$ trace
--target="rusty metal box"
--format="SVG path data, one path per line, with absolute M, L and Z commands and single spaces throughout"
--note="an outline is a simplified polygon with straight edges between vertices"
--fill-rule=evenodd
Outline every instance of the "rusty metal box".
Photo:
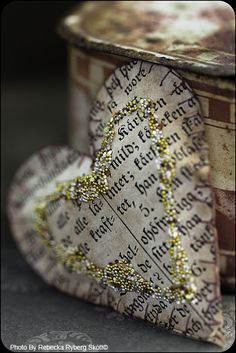
M 101 86 L 114 69 L 125 61 L 139 59 L 165 65 L 178 71 L 186 80 L 194 91 L 200 102 L 205 121 L 205 128 L 210 151 L 210 160 L 212 168 L 212 186 L 215 194 L 216 206 L 216 220 L 219 237 L 221 274 L 223 289 L 232 291 L 234 287 L 234 267 L 235 245 L 234 224 L 235 226 L 234 203 L 235 191 L 234 172 L 235 88 L 234 79 L 235 75 L 234 32 L 234 11 L 226 2 L 214 1 L 199 2 L 177 1 L 88 1 L 80 6 L 76 7 L 62 19 L 58 27 L 59 34 L 67 40 L 69 56 L 70 104 L 70 142 L 72 146 L 88 153 L 89 140 L 88 131 L 88 117 L 92 102 Z

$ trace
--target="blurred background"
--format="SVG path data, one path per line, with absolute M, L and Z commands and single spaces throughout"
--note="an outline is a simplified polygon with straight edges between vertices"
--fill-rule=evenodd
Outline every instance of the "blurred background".
M 2 35 L 1 39 L 2 47 L 2 64 L 1 69 L 2 77 L 1 86 L 2 90 L 1 107 L 2 118 L 1 123 L 2 163 L 1 167 L 2 175 L 2 200 L 1 204 L 2 226 L 2 246 L 13 247 L 14 243 L 9 235 L 5 212 L 6 192 L 14 174 L 23 161 L 34 152 L 49 144 L 62 144 L 67 143 L 68 99 L 67 68 L 67 52 L 66 43 L 56 34 L 56 26 L 61 17 L 72 7 L 78 4 L 78 1 L 12 1 L 2 10 Z

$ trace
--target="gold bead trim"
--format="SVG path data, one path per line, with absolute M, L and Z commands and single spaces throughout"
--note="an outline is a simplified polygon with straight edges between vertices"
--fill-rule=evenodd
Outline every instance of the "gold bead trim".
M 175 176 L 175 162 L 169 151 L 169 146 L 166 138 L 163 136 L 162 127 L 158 122 L 155 112 L 155 103 L 149 98 L 135 98 L 131 101 L 122 109 L 115 112 L 106 125 L 104 132 L 104 138 L 102 142 L 101 148 L 97 154 L 92 172 L 85 176 L 79 176 L 69 181 L 62 183 L 58 183 L 53 193 L 47 196 L 40 202 L 38 202 L 35 208 L 36 216 L 35 228 L 45 241 L 47 245 L 53 249 L 58 259 L 61 263 L 72 271 L 79 273 L 83 273 L 93 278 L 102 285 L 107 286 L 121 293 L 133 291 L 141 293 L 145 293 L 158 299 L 162 298 L 171 302 L 181 303 L 187 301 L 192 301 L 196 293 L 196 288 L 191 270 L 189 266 L 187 254 L 181 243 L 181 238 L 178 228 L 178 220 L 174 205 L 175 204 L 173 192 L 173 180 Z M 152 143 L 156 153 L 157 170 L 160 182 L 161 194 L 161 201 L 163 204 L 168 227 L 167 231 L 169 236 L 169 249 L 172 277 L 173 284 L 168 287 L 162 288 L 150 281 L 146 281 L 142 276 L 135 271 L 131 263 L 126 260 L 117 260 L 109 264 L 102 268 L 91 262 L 79 247 L 73 247 L 62 244 L 56 245 L 49 232 L 47 221 L 46 211 L 49 203 L 60 199 L 71 200 L 79 204 L 83 202 L 89 202 L 94 200 L 101 195 L 105 195 L 108 189 L 108 178 L 110 175 L 109 168 L 112 161 L 112 145 L 115 133 L 115 126 L 122 119 L 136 111 L 142 117 L 148 119 Z

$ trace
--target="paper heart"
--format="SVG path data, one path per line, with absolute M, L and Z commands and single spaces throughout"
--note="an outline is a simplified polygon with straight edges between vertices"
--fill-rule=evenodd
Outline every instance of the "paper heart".
M 198 103 L 191 90 L 178 73 L 162 66 L 135 61 L 117 69 L 106 82 L 98 95 L 91 112 L 91 135 L 93 139 L 93 152 L 97 154 L 104 136 L 104 129 L 113 112 L 122 110 L 127 102 L 127 98 L 142 97 L 150 97 L 155 103 L 157 117 L 168 143 L 170 152 L 176 163 L 175 168 L 174 190 L 175 206 L 179 219 L 179 230 L 182 236 L 182 243 L 187 252 L 191 269 L 197 288 L 196 302 L 181 304 L 151 297 L 149 293 L 129 290 L 125 294 L 108 287 L 104 287 L 85 273 L 72 272 L 59 261 L 61 254 L 55 256 L 54 250 L 46 246 L 35 230 L 35 214 L 34 209 L 42 197 L 54 193 L 58 183 L 70 180 L 80 175 L 89 173 L 91 164 L 90 158 L 68 148 L 50 147 L 33 156 L 19 171 L 11 188 L 9 200 L 9 211 L 13 232 L 17 238 L 21 248 L 35 269 L 40 272 L 44 279 L 65 291 L 99 304 L 109 305 L 121 312 L 148 320 L 189 336 L 222 344 L 222 318 L 220 303 L 216 239 L 212 194 L 209 184 L 209 165 L 207 155 L 207 147 L 204 137 L 204 127 Z M 50 204 L 47 210 L 47 223 L 55 246 L 60 243 L 64 256 L 67 249 L 79 247 L 91 263 L 103 269 L 109 264 L 126 259 L 130 261 L 137 277 L 137 283 L 141 277 L 147 283 L 154 283 L 163 288 L 169 288 L 173 283 L 168 245 L 169 237 L 165 211 L 161 199 L 160 181 L 155 162 L 159 161 L 152 147 L 147 119 L 136 110 L 115 126 L 115 134 L 112 146 L 112 161 L 108 178 L 108 190 L 106 195 L 99 196 L 93 201 L 80 204 L 61 198 Z

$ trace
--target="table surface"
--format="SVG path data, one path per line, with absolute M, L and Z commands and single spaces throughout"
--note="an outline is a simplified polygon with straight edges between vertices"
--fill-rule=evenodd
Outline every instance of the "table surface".
M 1 336 L 3 344 L 8 347 L 12 344 L 19 345 L 28 344 L 37 340 L 43 344 L 52 344 L 56 342 L 70 343 L 81 345 L 88 343 L 96 345 L 108 345 L 108 351 L 165 352 L 218 352 L 225 351 L 232 343 L 234 339 L 234 296 L 224 296 L 223 301 L 227 346 L 223 349 L 211 344 L 192 340 L 181 336 L 175 335 L 141 320 L 127 318 L 107 308 L 98 306 L 69 296 L 60 292 L 56 289 L 45 284 L 26 263 L 13 241 L 5 217 L 2 232 L 3 245 L 2 250 L 2 331 Z M 2 189 L 6 190 L 15 170 L 31 153 L 48 144 L 65 143 L 67 139 L 66 105 L 67 93 L 67 87 L 65 77 L 59 78 L 38 77 L 28 81 L 18 81 L 4 85 L 2 95 L 3 102 L 2 109 L 4 136 L 3 180 Z M 5 208 L 3 203 L 2 215 Z
M 33 271 L 24 260 L 22 256 L 17 249 L 12 248 L 3 250 L 2 263 L 2 341 L 7 348 L 12 344 L 20 345 L 30 343 L 35 336 L 41 336 L 38 341 L 44 344 L 53 344 L 59 340 L 65 344 L 72 342 L 78 345 L 88 343 L 96 345 L 108 345 L 108 351 L 115 352 L 131 351 L 144 352 L 148 351 L 155 352 L 220 352 L 225 350 L 212 344 L 196 341 L 172 334 L 164 330 L 143 321 L 126 317 L 107 308 L 99 306 L 71 297 L 44 283 Z M 227 340 L 227 348 L 232 344 L 234 337 L 234 296 L 224 296 L 223 302 Z

